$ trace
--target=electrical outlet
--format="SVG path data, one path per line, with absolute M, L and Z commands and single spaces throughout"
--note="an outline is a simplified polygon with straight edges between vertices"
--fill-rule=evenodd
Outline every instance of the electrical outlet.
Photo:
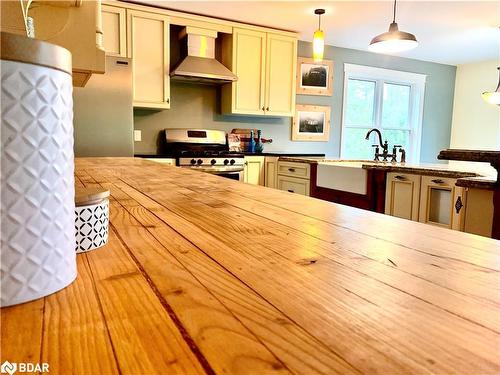
M 142 141 L 142 131 L 140 130 L 134 130 L 134 141 Z

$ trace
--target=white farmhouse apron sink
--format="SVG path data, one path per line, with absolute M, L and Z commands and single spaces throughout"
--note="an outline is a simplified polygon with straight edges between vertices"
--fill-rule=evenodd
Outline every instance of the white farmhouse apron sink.
M 326 161 L 324 162 L 319 162 L 317 168 L 317 179 L 316 183 L 318 187 L 320 187 L 342 191 L 365 195 L 367 194 L 367 170 L 361 167 L 367 162 L 353 161 L 354 162 L 346 161 L 332 162 Z

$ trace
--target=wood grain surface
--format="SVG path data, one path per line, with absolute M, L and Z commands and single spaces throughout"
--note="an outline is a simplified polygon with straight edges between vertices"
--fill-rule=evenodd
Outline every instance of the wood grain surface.
M 52 374 L 297 374 L 500 373 L 500 241 L 422 224 L 263 187 L 246 184 L 207 174 L 133 158 L 88 158 L 76 160 L 76 182 L 79 187 L 110 189 L 110 238 L 107 246 L 78 256 L 78 279 L 69 287 L 44 299 L 1 309 L 1 362 L 49 362 Z

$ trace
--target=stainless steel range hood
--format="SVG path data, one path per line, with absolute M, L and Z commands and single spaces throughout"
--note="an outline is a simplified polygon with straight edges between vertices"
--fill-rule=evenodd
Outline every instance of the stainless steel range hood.
M 172 79 L 193 82 L 216 84 L 220 84 L 237 81 L 237 76 L 215 58 L 215 40 L 217 36 L 217 32 L 193 27 L 185 27 L 178 37 L 181 39 L 181 50 L 185 57 L 170 73 Z

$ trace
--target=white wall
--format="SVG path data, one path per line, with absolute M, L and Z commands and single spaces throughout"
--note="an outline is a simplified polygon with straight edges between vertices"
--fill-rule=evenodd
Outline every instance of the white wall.
M 453 114 L 450 148 L 495 150 L 500 150 L 500 106 L 488 104 L 481 97 L 482 92 L 495 90 L 498 80 L 498 74 L 497 67 L 500 66 L 500 61 L 492 60 L 478 63 L 458 65 L 456 75 Z M 450 162 L 450 164 L 466 167 L 481 173 L 495 174 L 495 170 L 487 164 L 481 163 L 472 163 Z

